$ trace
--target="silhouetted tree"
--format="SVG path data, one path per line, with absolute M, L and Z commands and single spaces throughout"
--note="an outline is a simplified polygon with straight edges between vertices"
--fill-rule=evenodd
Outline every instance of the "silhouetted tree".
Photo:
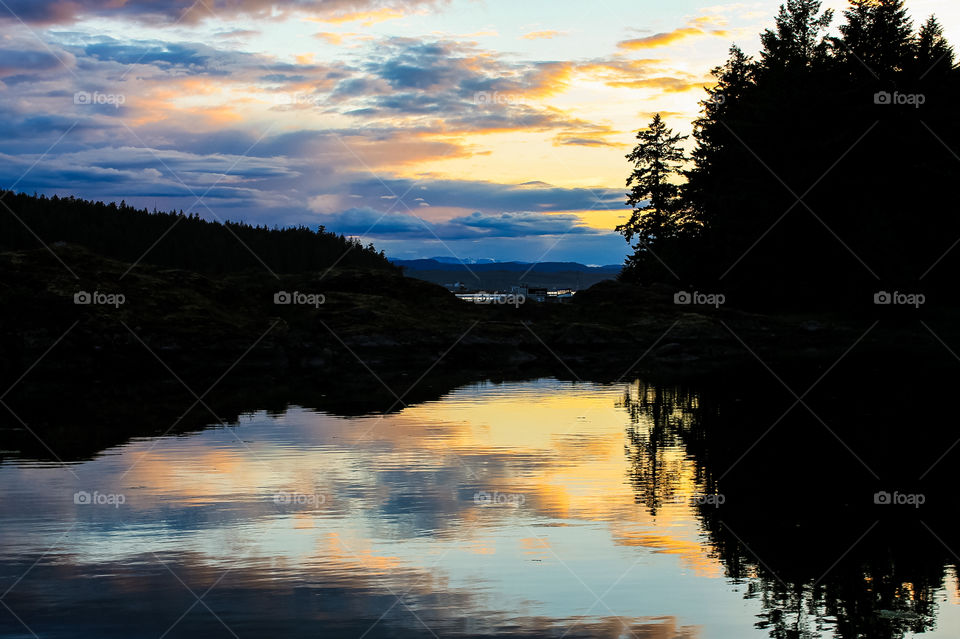
M 912 22 L 908 16 L 903 0 L 876 0 L 871 12 L 871 41 L 876 47 L 866 62 L 882 77 L 907 70 L 913 57 L 913 31 Z
M 918 32 L 916 46 L 916 68 L 921 77 L 932 74 L 936 77 L 953 70 L 955 63 L 955 55 L 953 47 L 949 45 L 944 36 L 942 27 L 935 16 L 931 15 Z
M 730 56 L 725 64 L 711 70 L 717 81 L 716 86 L 706 89 L 709 98 L 701 102 L 702 114 L 694 123 L 693 136 L 697 143 L 692 155 L 694 168 L 686 172 L 687 183 L 684 187 L 684 197 L 688 204 L 694 208 L 696 219 L 703 225 L 712 230 L 711 220 L 707 217 L 718 210 L 717 202 L 712 201 L 712 196 L 722 192 L 715 188 L 715 181 L 729 179 L 723 175 L 728 170 L 738 170 L 734 163 L 724 156 L 726 151 L 734 147 L 735 140 L 724 122 L 737 116 L 754 85 L 756 65 L 740 48 L 733 46 L 730 50 Z
M 960 78 L 953 51 L 934 17 L 914 33 L 902 0 L 851 0 L 836 38 L 826 35 L 833 15 L 816 0 L 790 0 L 780 8 L 774 27 L 762 33 L 762 50 L 756 63 L 734 46 L 726 63 L 713 71 L 717 83 L 709 89 L 692 132 L 696 142 L 685 186 L 670 192 L 668 216 L 650 217 L 637 208 L 625 228 L 631 229 L 687 283 L 726 291 L 730 300 L 767 309 L 797 307 L 813 310 L 872 303 L 872 291 L 907 287 L 947 291 L 960 273 L 960 250 L 949 250 L 960 237 L 960 218 L 950 206 L 953 185 L 960 181 L 960 166 L 953 154 L 960 146 L 960 123 L 952 112 L 960 99 Z M 651 264 L 641 242 L 624 270 L 625 278 L 649 281 L 663 276 L 654 269 L 636 267 Z M 684 232 L 662 233 L 661 222 L 676 220 L 666 227 Z M 908 184 L 910 198 L 896 197 Z
M 844 11 L 845 23 L 838 28 L 843 37 L 832 39 L 841 59 L 855 72 L 861 71 L 856 65 L 860 65 L 871 74 L 879 78 L 889 79 L 892 75 L 907 69 L 913 57 L 913 46 L 912 25 L 902 0 L 850 0 L 850 7 Z
M 788 0 L 786 4 L 781 6 L 776 19 L 775 30 L 765 30 L 761 37 L 763 48 L 761 55 L 762 64 L 768 69 L 777 70 L 799 67 L 807 67 L 826 59 L 829 49 L 829 43 L 824 34 L 832 21 L 833 13 L 831 9 L 820 14 L 821 0 Z
M 833 39 L 832 44 L 836 51 L 839 59 L 845 66 L 858 72 L 870 72 L 866 60 L 870 58 L 873 50 L 871 25 L 872 21 L 871 8 L 874 0 L 850 0 L 850 7 L 843 12 L 846 22 L 838 27 L 842 37 Z M 857 64 L 862 64 L 864 69 L 858 69 Z
M 685 155 L 680 143 L 687 137 L 675 134 L 666 124 L 658 112 L 647 129 L 640 130 L 637 135 L 638 143 L 630 154 L 626 156 L 634 168 L 626 183 L 631 188 L 626 203 L 633 208 L 629 220 L 615 229 L 630 243 L 636 237 L 635 253 L 627 259 L 626 272 L 632 273 L 649 263 L 650 259 L 659 260 L 657 253 L 670 240 L 678 236 L 687 222 L 679 187 L 676 181 L 680 175 Z

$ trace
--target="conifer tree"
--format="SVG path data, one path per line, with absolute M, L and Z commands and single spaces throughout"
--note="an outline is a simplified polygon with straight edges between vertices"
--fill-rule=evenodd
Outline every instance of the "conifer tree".
M 633 208 L 630 219 L 615 229 L 631 243 L 636 236 L 635 254 L 628 259 L 628 266 L 635 267 L 645 261 L 649 254 L 654 253 L 668 241 L 681 233 L 686 222 L 680 197 L 680 188 L 675 182 L 686 159 L 681 143 L 687 137 L 675 134 L 657 113 L 647 129 L 640 130 L 637 135 L 638 142 L 632 152 L 626 156 L 634 167 L 626 185 L 631 188 L 626 203 Z
M 931 15 L 919 30 L 916 41 L 915 52 L 918 73 L 922 76 L 933 74 L 941 74 L 952 70 L 955 64 L 955 53 L 953 47 L 949 45 L 944 36 L 942 27 L 935 16 Z
M 761 36 L 763 50 L 761 54 L 764 67 L 773 70 L 811 66 L 826 59 L 829 51 L 829 44 L 825 36 L 833 17 L 832 9 L 820 14 L 821 0 L 788 0 L 786 4 L 781 6 L 777 16 L 774 30 L 767 29 Z

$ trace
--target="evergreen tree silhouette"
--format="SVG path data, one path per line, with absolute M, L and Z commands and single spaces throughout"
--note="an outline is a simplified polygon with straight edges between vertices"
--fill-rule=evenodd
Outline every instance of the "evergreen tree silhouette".
M 657 261 L 656 252 L 681 233 L 688 220 L 680 196 L 680 188 L 674 181 L 680 173 L 686 157 L 680 143 L 687 137 L 675 134 L 666 124 L 658 112 L 647 129 L 640 130 L 635 138 L 639 141 L 632 152 L 626 156 L 634 168 L 626 183 L 630 189 L 626 203 L 633 208 L 630 218 L 627 222 L 616 227 L 616 231 L 624 235 L 628 243 L 637 238 L 634 254 L 628 258 L 625 267 L 626 277 L 649 264 L 651 256 Z
M 724 291 L 737 304 L 771 310 L 794 308 L 817 310 L 849 308 L 872 303 L 872 291 L 891 289 L 949 293 L 960 272 L 960 217 L 953 212 L 953 185 L 960 181 L 960 123 L 952 112 L 960 101 L 960 78 L 953 50 L 934 16 L 915 32 L 902 0 L 852 0 L 834 38 L 827 33 L 833 15 L 816 0 L 791 0 L 782 6 L 773 26 L 761 35 L 762 49 L 756 61 L 734 46 L 725 64 L 713 70 L 716 84 L 708 89 L 692 131 L 696 143 L 684 185 L 669 198 L 668 217 L 647 216 L 637 208 L 628 225 L 671 270 L 630 268 L 649 261 L 641 243 L 624 273 L 641 282 L 681 280 L 688 284 Z M 668 235 L 657 230 L 665 223 L 677 232 Z

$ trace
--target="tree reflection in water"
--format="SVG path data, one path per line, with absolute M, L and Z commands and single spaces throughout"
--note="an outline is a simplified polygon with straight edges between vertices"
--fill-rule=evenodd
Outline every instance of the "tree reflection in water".
M 638 381 L 628 388 L 618 406 L 624 408 L 630 416 L 630 423 L 627 429 L 627 455 L 630 462 L 629 477 L 635 493 L 636 502 L 644 505 L 654 517 L 664 506 L 692 496 L 683 492 L 683 485 L 691 480 L 705 492 L 710 492 L 710 487 L 706 486 L 705 467 L 694 463 L 687 453 L 687 443 L 696 440 L 702 412 L 698 397 L 693 392 Z
M 956 558 L 935 539 L 916 516 L 881 519 L 868 509 L 846 507 L 849 495 L 837 496 L 838 502 L 810 500 L 801 506 L 770 498 L 772 487 L 785 494 L 797 494 L 808 477 L 798 477 L 797 469 L 759 455 L 746 462 L 742 473 L 717 481 L 749 443 L 752 432 L 741 403 L 723 402 L 720 393 L 708 395 L 688 387 L 655 385 L 639 381 L 629 386 L 618 405 L 629 413 L 625 449 L 628 461 L 628 476 L 637 500 L 655 517 L 671 504 L 694 503 L 711 554 L 721 562 L 728 578 L 744 587 L 746 599 L 759 599 L 763 611 L 755 625 L 776 639 L 837 638 L 896 638 L 932 630 L 945 590 L 958 594 Z M 844 468 L 817 468 L 818 481 L 845 484 Z M 697 502 L 695 495 L 722 493 L 726 502 L 719 506 Z M 773 444 L 789 451 L 792 444 L 788 425 Z

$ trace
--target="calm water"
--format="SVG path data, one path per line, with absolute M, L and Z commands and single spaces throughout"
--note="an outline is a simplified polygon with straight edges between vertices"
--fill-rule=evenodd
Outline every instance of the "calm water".
M 857 536 L 841 538 L 836 555 L 823 558 L 825 567 L 841 559 L 832 576 L 815 584 L 764 573 L 780 560 L 779 546 L 742 546 L 750 531 L 717 521 L 715 503 L 736 497 L 717 492 L 716 475 L 694 452 L 684 434 L 701 409 L 697 396 L 632 384 L 599 385 L 548 380 L 470 385 L 394 414 L 345 418 L 293 405 L 281 414 L 258 412 L 242 415 L 237 423 L 176 437 L 140 438 L 68 467 L 14 459 L 0 464 L 0 637 L 429 637 L 498 635 L 571 637 L 710 638 L 857 636 L 891 636 L 955 637 L 960 635 L 960 602 L 954 565 L 918 558 L 908 568 L 847 565 L 857 553 L 840 556 Z M 900 540 L 907 546 L 937 544 L 929 538 Z

